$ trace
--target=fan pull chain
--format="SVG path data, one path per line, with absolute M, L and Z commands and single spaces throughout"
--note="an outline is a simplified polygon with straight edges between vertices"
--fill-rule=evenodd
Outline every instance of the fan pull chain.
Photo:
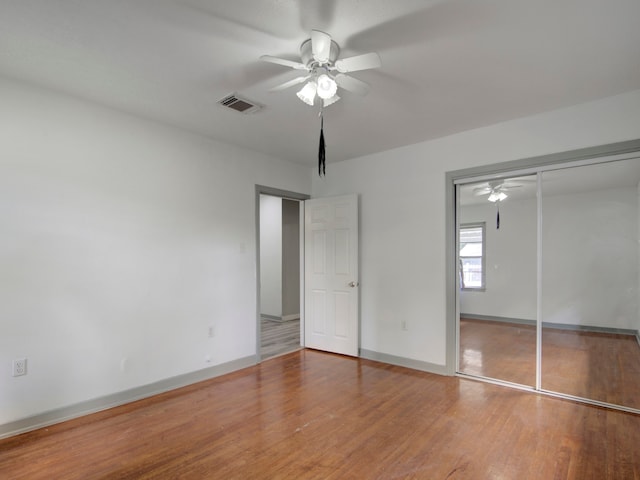
M 499 229 L 500 227 L 500 216 L 499 207 L 500 201 L 496 202 L 497 211 L 496 222 L 496 229 Z
M 318 172 L 320 177 L 326 176 L 325 157 L 325 143 L 323 131 L 323 115 L 322 111 L 320 112 L 321 124 L 319 144 L 319 150 L 318 157 L 319 161 L 318 166 Z

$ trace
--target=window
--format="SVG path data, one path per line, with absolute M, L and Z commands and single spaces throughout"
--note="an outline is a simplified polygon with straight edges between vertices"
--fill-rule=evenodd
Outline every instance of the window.
M 461 288 L 467 290 L 485 290 L 485 223 L 478 223 L 476 224 L 466 224 L 460 226 L 459 251 L 460 273 L 460 278 Z

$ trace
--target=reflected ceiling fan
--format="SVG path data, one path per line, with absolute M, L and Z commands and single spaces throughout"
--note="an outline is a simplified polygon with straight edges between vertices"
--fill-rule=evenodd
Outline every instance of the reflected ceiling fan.
M 304 74 L 274 87 L 269 91 L 281 91 L 300 84 L 305 84 L 297 94 L 298 98 L 307 104 L 313 106 L 317 97 L 322 100 L 322 107 L 327 107 L 340 99 L 338 88 L 361 95 L 366 95 L 369 90 L 369 84 L 346 74 L 353 72 L 381 67 L 381 61 L 379 55 L 374 52 L 339 59 L 340 49 L 338 45 L 327 33 L 317 30 L 311 30 L 311 38 L 304 41 L 300 47 L 301 63 L 268 55 L 264 55 L 259 58 L 264 61 L 288 67 L 305 72 Z
M 494 203 L 502 201 L 508 197 L 508 192 L 523 187 L 525 182 L 526 183 L 533 181 L 528 179 L 514 179 L 510 180 L 500 180 L 490 181 L 478 187 L 473 189 L 473 196 L 481 196 L 488 195 L 487 200 Z
M 535 182 L 535 180 L 524 178 L 511 178 L 513 179 L 499 180 L 493 180 L 485 183 L 480 186 L 473 189 L 473 196 L 483 196 L 488 195 L 487 200 L 496 204 L 496 229 L 500 229 L 500 217 L 499 204 L 508 197 L 508 192 L 523 187 L 525 183 Z

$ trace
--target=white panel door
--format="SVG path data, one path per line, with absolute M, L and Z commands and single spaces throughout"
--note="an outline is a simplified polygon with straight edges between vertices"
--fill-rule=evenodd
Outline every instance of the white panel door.
M 358 356 L 359 323 L 358 244 L 358 215 L 357 195 L 305 200 L 305 347 L 354 356 Z

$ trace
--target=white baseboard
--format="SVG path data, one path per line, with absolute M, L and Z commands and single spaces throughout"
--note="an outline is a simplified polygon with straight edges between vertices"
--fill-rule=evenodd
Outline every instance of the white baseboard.
M 570 324 L 547 322 L 542 323 L 543 328 L 549 328 L 565 330 L 585 331 L 599 333 L 606 333 L 624 335 L 639 335 L 638 330 L 622 328 L 607 327 L 587 325 Z M 464 318 L 476 320 L 486 320 L 496 322 L 500 322 L 533 326 L 537 325 L 536 320 L 523 319 L 485 315 L 461 313 L 459 318 Z
M 442 375 L 448 375 L 447 369 L 445 365 L 440 365 L 408 358 L 382 353 L 364 349 L 360 349 L 360 357 L 367 359 L 404 367 L 431 373 Z
M 206 380 L 251 366 L 256 365 L 256 356 L 249 356 L 225 363 L 163 380 L 121 392 L 63 407 L 22 419 L 0 425 L 0 439 L 12 436 L 72 419 L 118 406 Z

